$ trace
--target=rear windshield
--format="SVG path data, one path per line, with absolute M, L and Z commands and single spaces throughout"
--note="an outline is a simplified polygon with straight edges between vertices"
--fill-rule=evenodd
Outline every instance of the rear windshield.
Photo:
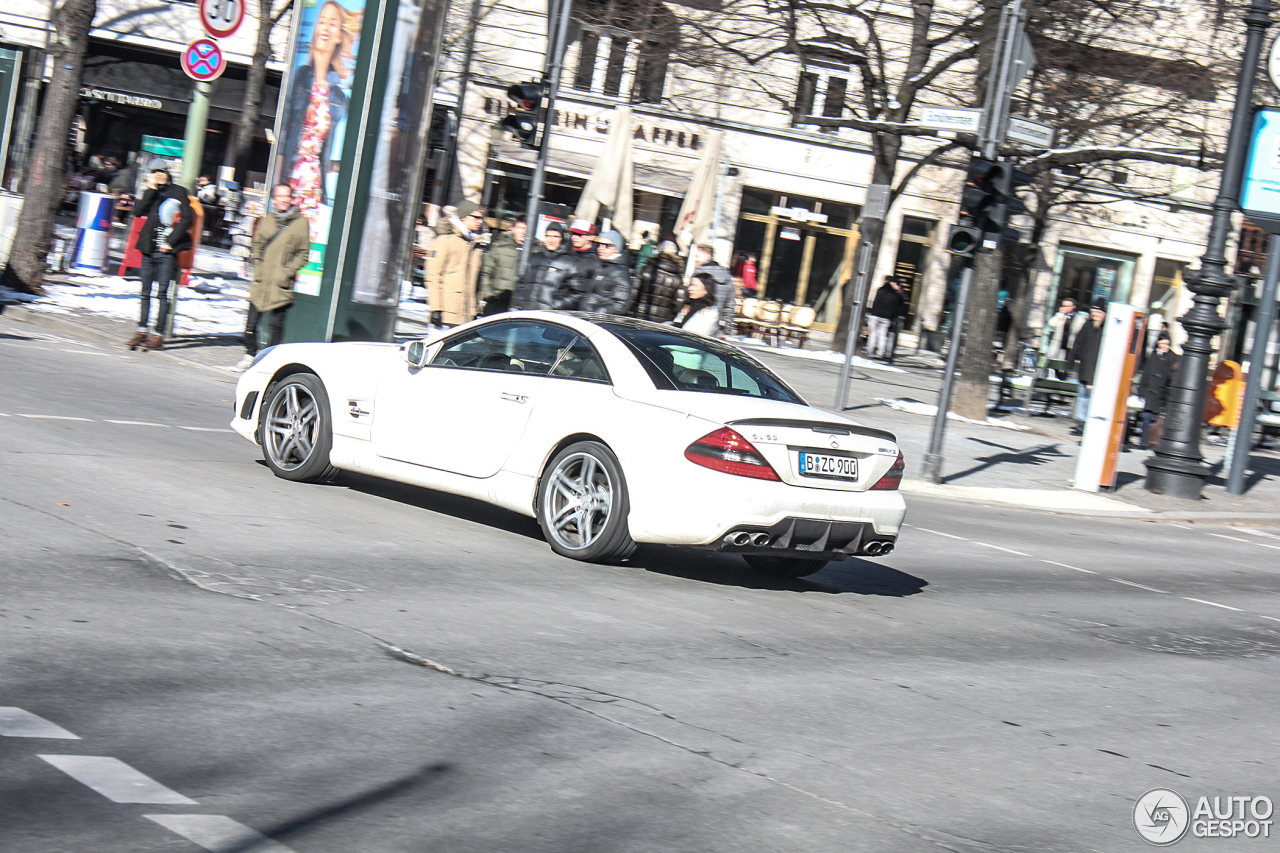
M 775 400 L 803 405 L 808 405 L 779 378 L 762 365 L 736 348 L 715 340 L 654 327 L 642 328 L 604 323 L 599 323 L 629 346 L 658 388 L 723 394 Z

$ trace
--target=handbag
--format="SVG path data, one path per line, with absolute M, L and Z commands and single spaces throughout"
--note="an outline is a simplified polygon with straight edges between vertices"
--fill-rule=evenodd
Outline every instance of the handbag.
M 1160 442 L 1165 424 L 1165 414 L 1159 414 L 1148 429 L 1143 441 L 1147 447 L 1152 447 Z

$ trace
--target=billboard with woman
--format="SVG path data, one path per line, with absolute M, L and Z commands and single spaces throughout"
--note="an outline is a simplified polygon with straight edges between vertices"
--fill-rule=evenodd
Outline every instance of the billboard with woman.
M 300 273 L 299 290 L 306 293 L 303 277 L 318 277 L 323 265 L 323 247 L 327 240 L 346 126 L 365 0 L 303 0 L 293 57 L 297 57 L 285 93 L 273 181 L 290 183 L 294 188 L 296 203 L 309 222 L 313 249 L 319 249 L 318 260 Z

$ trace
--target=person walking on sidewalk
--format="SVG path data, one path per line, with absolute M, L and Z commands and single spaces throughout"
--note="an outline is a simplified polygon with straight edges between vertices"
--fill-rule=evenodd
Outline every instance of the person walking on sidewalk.
M 1083 325 L 1073 341 L 1067 360 L 1069 368 L 1077 364 L 1077 385 L 1078 389 L 1073 417 L 1076 423 L 1071 431 L 1071 435 L 1082 435 L 1088 414 L 1089 404 L 1097 365 L 1097 361 L 1104 330 L 1103 325 L 1106 315 L 1106 304 L 1104 300 L 1096 300 L 1089 310 L 1089 321 Z
M 169 288 L 177 273 L 177 254 L 193 246 L 189 231 L 195 216 L 185 189 L 173 183 L 167 169 L 161 165 L 151 171 L 150 186 L 134 208 L 134 219 L 143 218 L 144 222 L 137 239 L 137 248 L 142 257 L 140 272 L 140 316 L 136 331 L 126 346 L 131 350 L 141 346 L 148 350 L 162 349 L 170 306 Z M 154 326 L 150 326 L 153 289 L 158 302 Z
M 1166 336 L 1158 339 L 1154 350 L 1147 359 L 1142 369 L 1142 375 L 1137 387 L 1137 395 L 1143 399 L 1143 408 L 1139 444 L 1140 448 L 1147 448 L 1151 443 L 1148 437 L 1151 433 L 1151 428 L 1155 421 L 1164 414 L 1173 380 L 1176 374 L 1179 362 L 1177 355 L 1172 352 L 1170 339 Z
M 524 216 L 520 216 L 513 223 L 510 229 L 495 240 L 484 256 L 481 267 L 479 297 L 484 304 L 482 315 L 487 316 L 511 310 L 513 292 L 515 288 L 523 246 L 527 233 L 527 223 Z
M 716 306 L 718 314 L 719 332 L 715 337 L 721 337 L 728 329 L 734 317 L 736 296 L 732 281 L 732 276 L 729 270 L 714 260 L 714 251 L 710 244 L 696 246 L 695 255 L 695 271 L 709 275 L 714 283 Z
M 869 330 L 866 351 L 871 358 L 887 359 L 892 355 L 890 341 L 890 328 L 897 319 L 904 314 L 905 302 L 901 287 L 893 277 L 886 277 L 882 285 L 877 291 L 869 310 L 867 319 Z
M 512 310 L 552 310 L 555 305 L 555 294 L 569 274 L 568 267 L 555 264 L 566 253 L 564 227 L 560 222 L 551 222 L 546 227 L 541 245 L 531 251 L 528 266 L 523 279 L 517 284 L 512 300 Z
M 243 370 L 251 366 L 259 348 L 258 325 L 262 312 L 271 312 L 268 346 L 275 346 L 282 342 L 287 313 L 294 300 L 294 288 L 297 274 L 309 260 L 310 242 L 308 222 L 295 202 L 293 188 L 289 183 L 279 183 L 272 190 L 272 210 L 258 219 L 252 248 L 253 278 L 250 291 L 250 300 L 243 341 L 247 354 L 236 364 L 236 369 Z

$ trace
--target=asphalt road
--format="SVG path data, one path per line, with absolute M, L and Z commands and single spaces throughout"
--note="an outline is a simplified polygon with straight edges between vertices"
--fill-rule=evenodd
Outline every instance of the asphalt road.
M 0 321 L 0 823 L 5 853 L 263 851 L 309 853 L 420 851 L 1114 851 L 1146 849 L 1133 826 L 1133 803 L 1148 789 L 1168 786 L 1188 798 L 1263 794 L 1280 801 L 1274 709 L 1280 699 L 1280 529 L 1107 520 L 914 499 L 899 549 L 884 561 L 845 560 L 806 580 L 781 581 L 751 572 L 737 558 L 647 546 L 623 566 L 582 565 L 551 554 L 533 521 L 468 501 L 351 475 L 328 487 L 274 480 L 252 447 L 229 430 L 233 377 L 74 341 Z M 1185 838 L 1179 850 L 1274 850 L 1275 840 Z

